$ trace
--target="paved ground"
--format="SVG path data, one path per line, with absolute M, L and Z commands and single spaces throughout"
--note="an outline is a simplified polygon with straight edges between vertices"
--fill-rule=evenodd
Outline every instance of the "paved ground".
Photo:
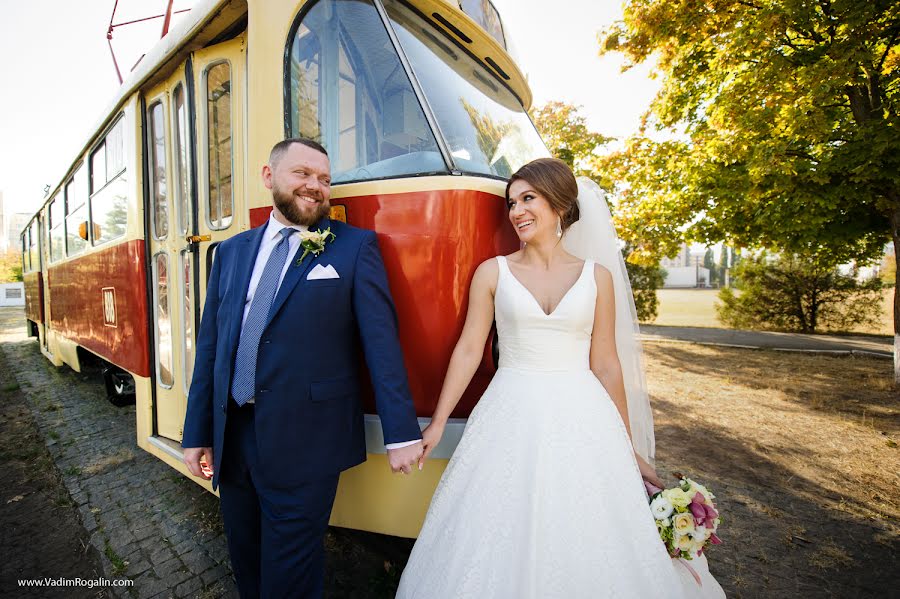
M 848 336 L 750 331 L 696 327 L 678 327 L 647 325 L 641 325 L 641 331 L 644 339 L 652 341 L 686 341 L 696 343 L 732 346 L 789 350 L 808 350 L 832 353 L 854 353 L 892 357 L 893 353 L 893 341 L 890 337 L 880 336 L 846 335 Z
M 131 588 L 111 587 L 105 590 L 111 597 L 158 597 L 235 596 L 216 498 L 136 447 L 134 406 L 119 409 L 106 402 L 98 373 L 75 373 L 67 368 L 55 370 L 39 352 L 35 341 L 25 338 L 21 310 L 1 309 L 0 314 L 0 346 L 5 362 L 13 366 L 5 376 L 20 386 L 35 423 L 64 485 L 61 492 L 75 509 L 83 531 L 75 536 L 83 536 L 92 552 L 102 556 L 100 574 L 108 580 L 128 578 L 135 582 Z M 14 557 L 27 565 L 31 559 L 40 559 L 40 551 L 31 546 Z M 46 535 L 54 535 L 61 523 L 54 517 L 42 522 Z M 2 592 L 8 592 L 12 583 L 4 574 Z M 88 579 L 88 571 L 79 575 Z

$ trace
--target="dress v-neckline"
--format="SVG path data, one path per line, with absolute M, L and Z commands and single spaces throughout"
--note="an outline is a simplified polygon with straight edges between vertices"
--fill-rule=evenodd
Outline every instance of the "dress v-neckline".
M 548 318 L 554 315 L 570 294 L 571 291 L 579 284 L 585 273 L 588 262 L 587 260 L 584 261 L 581 272 L 576 280 L 566 291 L 555 307 L 549 313 L 545 312 L 540 303 L 532 292 L 518 279 L 509 266 L 506 256 L 500 256 L 503 260 L 504 265 L 509 275 L 529 296 L 539 311 L 543 316 Z

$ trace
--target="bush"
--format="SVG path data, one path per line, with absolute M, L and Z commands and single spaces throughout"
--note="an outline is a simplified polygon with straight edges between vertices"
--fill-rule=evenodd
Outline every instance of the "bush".
M 860 325 L 877 325 L 880 316 L 882 281 L 876 278 L 860 283 L 854 276 L 840 273 L 835 264 L 822 264 L 813 257 L 793 255 L 745 257 L 734 273 L 739 281 L 740 295 L 725 287 L 719 293 L 720 305 L 716 308 L 720 321 L 732 328 L 788 331 L 808 333 L 827 331 L 848 330 Z
M 633 293 L 638 320 L 645 323 L 651 322 L 658 317 L 658 304 L 657 289 L 664 285 L 666 271 L 657 265 L 640 265 L 628 262 L 626 266 Z

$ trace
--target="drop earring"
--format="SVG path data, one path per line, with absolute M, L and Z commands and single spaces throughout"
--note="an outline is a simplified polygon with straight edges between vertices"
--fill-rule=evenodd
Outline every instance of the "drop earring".
M 562 234 L 561 221 L 561 217 L 558 217 L 558 219 L 556 231 L 556 236 L 561 239 Z

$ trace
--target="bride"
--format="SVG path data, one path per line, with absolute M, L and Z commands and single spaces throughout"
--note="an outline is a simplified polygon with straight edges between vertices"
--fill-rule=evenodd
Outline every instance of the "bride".
M 577 182 L 565 162 L 541 158 L 522 167 L 510 180 L 506 191 L 510 221 L 524 245 L 523 250 L 482 263 L 473 276 L 465 325 L 452 356 L 432 422 L 424 431 L 425 458 L 440 441 L 444 426 L 478 366 L 493 321 L 499 334 L 500 368 L 468 420 L 465 432 L 438 486 L 397 591 L 398 599 L 725 597 L 701 558 L 691 563 L 697 574 L 668 556 L 649 509 L 642 479 L 663 487 L 654 469 L 652 417 L 645 389 L 630 288 L 602 192 L 590 181 Z

